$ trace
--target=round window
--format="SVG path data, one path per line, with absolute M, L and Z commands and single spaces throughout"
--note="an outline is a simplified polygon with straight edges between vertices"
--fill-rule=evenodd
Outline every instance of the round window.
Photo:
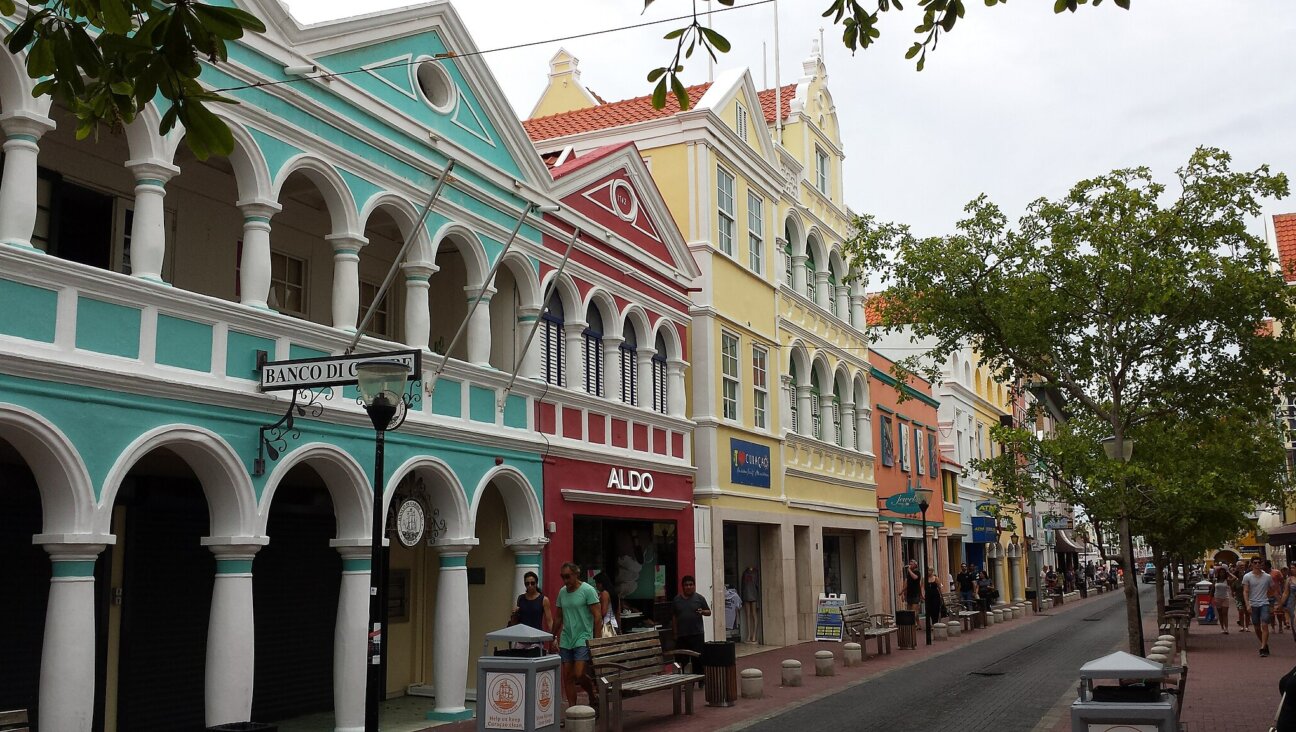
M 416 76 L 419 89 L 427 103 L 436 111 L 443 114 L 450 112 L 454 105 L 455 100 L 456 88 L 449 75 L 438 61 L 429 59 L 418 64 L 416 71 Z

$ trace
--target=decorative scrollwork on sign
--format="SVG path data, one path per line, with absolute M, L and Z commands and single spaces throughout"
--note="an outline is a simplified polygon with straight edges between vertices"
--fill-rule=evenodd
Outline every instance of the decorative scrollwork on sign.
M 385 431 L 393 431 L 402 426 L 410 411 L 419 409 L 421 405 L 422 391 L 422 380 L 407 381 L 406 391 L 402 393 L 395 412 Z M 362 398 L 357 395 L 356 402 L 361 408 L 365 406 Z
M 434 508 L 428 521 L 426 530 L 429 545 L 433 544 L 440 538 L 444 537 L 448 531 L 448 525 L 446 520 L 441 517 L 441 513 L 438 508 Z
M 273 424 L 259 427 L 258 456 L 254 462 L 253 475 L 259 476 L 265 473 L 265 459 L 276 460 L 287 450 L 288 442 L 300 439 L 301 431 L 296 422 L 296 418 L 309 419 L 316 419 L 322 416 L 324 411 L 323 400 L 332 400 L 334 392 L 330 387 L 316 390 L 308 389 L 297 389 L 292 392 L 292 398 L 283 416 Z

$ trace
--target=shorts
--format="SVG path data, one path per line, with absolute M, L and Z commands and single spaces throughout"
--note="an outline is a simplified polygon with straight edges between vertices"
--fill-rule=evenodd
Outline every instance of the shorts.
M 908 605 L 918 605 L 921 601 L 921 595 L 917 594 L 911 595 L 906 594 L 905 599 L 905 603 Z
M 1267 603 L 1260 605 L 1251 605 L 1251 622 L 1255 625 L 1267 624 L 1269 622 L 1271 609 Z
M 573 662 L 589 662 L 591 659 L 590 649 L 586 645 L 573 648 L 559 648 L 559 654 L 562 662 L 566 663 Z
M 1217 608 L 1226 609 L 1230 607 L 1231 602 L 1231 598 L 1224 597 L 1222 598 L 1215 598 L 1214 602 Z

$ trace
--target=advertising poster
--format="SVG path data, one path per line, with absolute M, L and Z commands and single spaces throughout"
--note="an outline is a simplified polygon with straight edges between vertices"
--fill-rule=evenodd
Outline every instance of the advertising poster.
M 485 706 L 485 728 L 497 730 L 523 730 L 525 726 L 525 673 L 498 672 L 494 673 L 487 672 L 486 677 L 487 702 Z
M 846 603 L 846 594 L 820 594 L 818 600 L 817 605 L 815 631 L 815 640 L 841 642 L 844 629 L 842 608 Z
M 769 447 L 747 441 L 731 438 L 730 454 L 731 462 L 731 483 L 763 488 L 769 488 L 771 484 L 771 460 Z
M 534 716 L 536 729 L 544 728 L 553 725 L 555 721 L 555 712 L 557 704 L 557 672 L 553 669 L 536 672 L 536 691 Z

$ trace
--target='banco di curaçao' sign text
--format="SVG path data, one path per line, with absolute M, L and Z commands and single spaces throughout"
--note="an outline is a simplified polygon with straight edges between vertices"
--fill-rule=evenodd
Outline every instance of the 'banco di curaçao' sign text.
M 421 375 L 421 352 L 417 350 L 404 350 L 376 353 L 289 360 L 265 363 L 261 368 L 261 380 L 260 387 L 262 391 L 273 391 L 354 385 L 357 381 L 356 367 L 363 363 L 377 360 L 398 362 L 406 367 L 409 379 L 418 379 Z

